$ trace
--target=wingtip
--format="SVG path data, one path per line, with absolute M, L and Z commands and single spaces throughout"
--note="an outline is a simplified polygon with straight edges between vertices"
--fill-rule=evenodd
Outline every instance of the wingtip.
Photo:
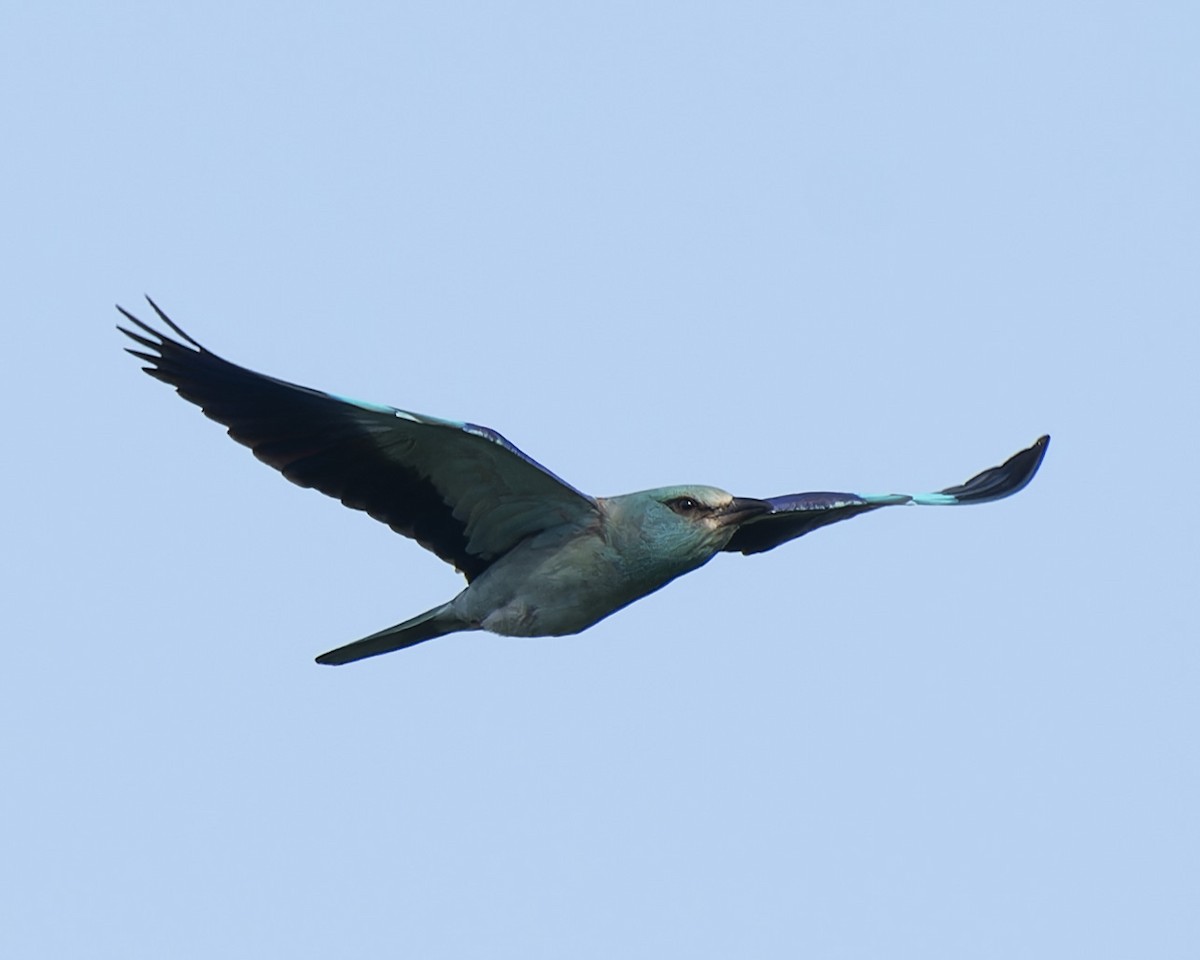
M 1039 469 L 1046 455 L 1051 438 L 1049 434 L 1044 434 L 1035 441 L 1035 443 L 1028 450 L 1036 455 L 1033 463 L 1030 468 L 1027 482 L 1032 479 Z M 1017 454 L 1009 460 L 1015 460 L 1021 456 Z
M 129 321 L 136 324 L 139 322 L 135 316 L 119 304 L 114 304 L 115 308 Z M 118 329 L 124 329 L 119 326 L 118 324 Z
M 1038 472 L 1047 452 L 1050 436 L 1045 433 L 1028 448 L 1017 452 L 1000 465 L 983 471 L 961 484 L 937 492 L 941 495 L 947 495 L 960 504 L 988 502 L 1005 498 L 1019 492 L 1027 486 Z
M 203 351 L 204 349 L 201 344 L 189 335 L 170 318 L 157 304 L 149 294 L 144 294 L 145 299 L 155 312 L 161 321 L 167 325 L 172 331 L 188 343 L 197 349 Z

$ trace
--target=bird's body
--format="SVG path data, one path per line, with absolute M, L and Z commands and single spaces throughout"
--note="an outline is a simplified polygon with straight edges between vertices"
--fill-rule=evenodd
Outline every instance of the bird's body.
M 519 544 L 474 581 L 451 603 L 455 612 L 467 625 L 510 636 L 563 636 L 580 632 L 619 609 L 707 562 L 723 547 L 735 530 L 728 523 L 699 526 L 684 521 L 666 504 L 686 488 L 695 497 L 706 495 L 720 506 L 733 505 L 735 498 L 714 488 L 690 487 L 646 491 L 618 497 L 597 499 L 597 516 L 584 526 L 564 525 L 550 528 Z
M 960 485 L 929 494 L 802 493 L 767 499 L 740 498 L 704 485 L 667 487 L 607 498 L 589 497 L 560 479 L 490 429 L 327 394 L 254 373 L 211 354 L 184 333 L 151 302 L 161 319 L 191 346 L 175 341 L 120 311 L 150 337 L 121 328 L 130 338 L 157 353 L 129 352 L 154 364 L 145 371 L 172 386 L 294 483 L 315 488 L 369 514 L 451 562 L 468 578 L 467 586 L 456 598 L 412 619 L 320 656 L 318 663 L 340 664 L 384 653 L 453 632 L 480 629 L 507 636 L 557 636 L 577 633 L 708 561 L 720 551 L 755 553 L 770 549 L 821 526 L 886 506 L 907 503 L 943 505 L 983 502 L 1011 495 L 1031 480 L 1044 455 L 1049 437 Z
M 605 540 L 602 524 L 598 521 L 583 528 L 563 526 L 540 532 L 519 544 L 461 592 L 451 603 L 455 613 L 466 626 L 508 636 L 559 636 L 578 632 L 605 616 L 606 597 L 617 598 L 628 583 L 617 562 L 616 553 Z

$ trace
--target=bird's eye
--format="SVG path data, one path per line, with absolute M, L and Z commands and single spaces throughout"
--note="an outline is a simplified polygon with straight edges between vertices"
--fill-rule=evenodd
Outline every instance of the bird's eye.
M 689 497 L 679 497 L 668 501 L 668 505 L 675 511 L 681 514 L 686 514 L 691 513 L 699 509 L 699 505 L 697 501 Z

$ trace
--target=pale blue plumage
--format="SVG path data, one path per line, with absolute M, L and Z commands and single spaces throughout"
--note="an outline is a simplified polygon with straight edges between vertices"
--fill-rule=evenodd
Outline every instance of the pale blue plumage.
M 610 498 L 589 497 L 543 467 L 492 429 L 312 390 L 243 369 L 205 350 L 151 303 L 161 319 L 183 342 L 167 337 L 121 310 L 144 334 L 120 328 L 145 349 L 129 351 L 150 363 L 145 372 L 169 384 L 293 482 L 317 489 L 413 538 L 464 573 L 469 583 L 456 598 L 423 614 L 317 658 L 320 663 L 338 664 L 373 656 L 456 631 L 481 630 L 516 636 L 574 634 L 725 551 L 749 554 L 768 550 L 822 526 L 887 506 L 905 504 L 936 506 L 983 502 L 1011 495 L 1031 480 L 1045 453 L 1049 437 L 956 487 L 920 494 L 801 493 L 766 499 L 737 498 L 718 488 L 699 485 L 666 487 Z

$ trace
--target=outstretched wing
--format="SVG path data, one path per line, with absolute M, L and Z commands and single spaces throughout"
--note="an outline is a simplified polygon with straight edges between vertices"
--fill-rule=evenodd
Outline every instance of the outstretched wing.
M 250 371 L 211 353 L 182 331 L 147 297 L 159 317 L 186 345 L 153 329 L 119 306 L 119 311 L 148 337 L 119 326 L 122 332 L 153 353 L 128 348 L 128 352 L 150 363 L 144 372 L 175 387 L 179 395 L 228 428 L 229 435 L 296 484 L 318 490 L 389 525 L 394 531 L 413 539 L 473 579 L 526 536 L 560 524 L 586 524 L 598 514 L 595 501 L 545 469 L 493 430 L 323 393 Z
M 841 521 L 886 506 L 902 504 L 935 505 L 955 505 L 988 502 L 1010 496 L 1025 487 L 1037 472 L 1048 446 L 1050 436 L 1042 436 L 1030 447 L 1015 454 L 999 466 L 987 469 L 964 483 L 934 493 L 918 494 L 884 494 L 880 495 L 822 492 L 799 493 L 768 499 L 771 511 L 753 519 L 738 529 L 723 550 L 751 554 L 766 551 L 825 525 Z

